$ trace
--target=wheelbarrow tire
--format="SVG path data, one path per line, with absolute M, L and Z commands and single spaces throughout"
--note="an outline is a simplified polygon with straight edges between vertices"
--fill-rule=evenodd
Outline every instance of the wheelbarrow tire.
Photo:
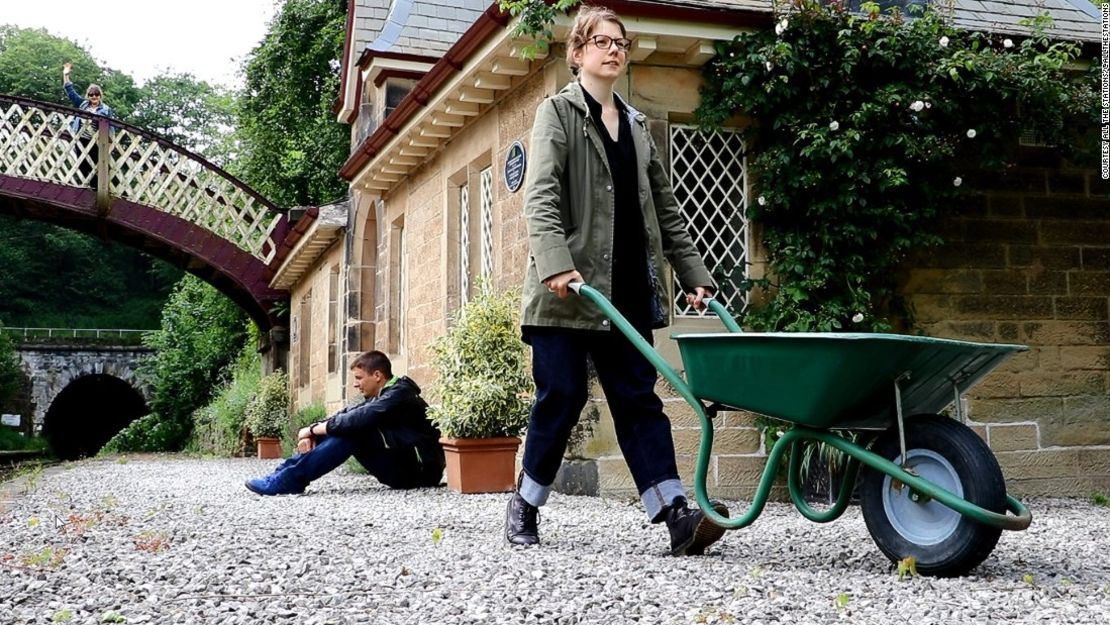
M 916 572 L 925 575 L 948 577 L 963 575 L 983 562 L 995 547 L 1002 530 L 967 518 L 935 501 L 916 503 L 911 500 L 910 488 L 898 488 L 898 482 L 878 470 L 865 468 L 860 485 L 861 511 L 870 534 L 881 551 L 894 563 L 910 556 L 916 558 Z M 986 510 L 1004 513 L 1006 501 L 1005 483 L 997 461 L 987 444 L 969 428 L 953 419 L 938 415 L 921 415 L 905 420 L 905 443 L 911 467 L 916 466 L 920 475 Z M 872 451 L 896 463 L 900 462 L 901 451 L 897 427 L 880 434 L 871 447 Z

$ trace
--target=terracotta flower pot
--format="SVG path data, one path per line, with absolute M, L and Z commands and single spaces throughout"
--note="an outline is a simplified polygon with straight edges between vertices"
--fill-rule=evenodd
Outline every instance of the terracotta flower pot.
M 440 442 L 445 452 L 448 487 L 452 491 L 464 493 L 511 492 L 515 485 L 515 463 L 516 453 L 521 441 L 519 437 L 481 438 L 441 438 Z
M 279 438 L 267 437 L 259 437 L 255 439 L 257 447 L 257 459 L 278 459 L 282 457 L 281 443 Z

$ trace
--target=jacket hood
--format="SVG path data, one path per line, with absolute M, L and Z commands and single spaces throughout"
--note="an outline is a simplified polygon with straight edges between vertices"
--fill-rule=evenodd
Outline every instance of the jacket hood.
M 400 376 L 394 384 L 382 391 L 384 392 L 396 388 L 403 388 L 415 394 L 420 394 L 421 390 L 417 383 L 407 376 Z

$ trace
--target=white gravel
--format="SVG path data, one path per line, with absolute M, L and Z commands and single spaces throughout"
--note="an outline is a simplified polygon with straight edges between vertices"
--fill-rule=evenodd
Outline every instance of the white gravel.
M 638 504 L 608 499 L 554 495 L 542 514 L 540 548 L 510 548 L 501 537 L 506 495 L 455 495 L 442 488 L 406 492 L 386 489 L 371 478 L 341 470 L 312 485 L 305 496 L 262 498 L 249 493 L 241 483 L 274 467 L 273 461 L 204 459 L 170 456 L 86 461 L 45 472 L 0 514 L 0 623 L 211 623 L 215 624 L 592 623 L 945 623 L 1110 623 L 1110 510 L 1075 500 L 1033 500 L 1034 525 L 1026 532 L 1005 533 L 991 557 L 971 576 L 950 581 L 915 577 L 901 581 L 871 541 L 855 507 L 834 523 L 819 525 L 805 520 L 787 504 L 771 504 L 751 527 L 729 533 L 707 557 L 669 558 L 665 526 L 648 525 Z M 728 501 L 735 514 L 745 504 Z

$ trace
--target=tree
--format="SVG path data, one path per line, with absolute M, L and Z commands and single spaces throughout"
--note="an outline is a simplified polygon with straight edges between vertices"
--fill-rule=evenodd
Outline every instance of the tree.
M 264 195 L 282 206 L 318 205 L 345 195 L 345 187 L 336 174 L 349 154 L 349 131 L 335 120 L 331 104 L 338 91 L 340 58 L 345 30 L 347 0 L 286 0 L 260 45 L 251 52 L 245 64 L 246 88 L 239 101 L 238 115 L 242 149 L 235 171 Z
M 218 164 L 226 164 L 232 152 L 232 145 L 229 139 L 235 121 L 234 114 L 233 95 L 187 73 L 165 73 L 149 80 L 141 87 L 141 97 L 128 122 L 161 135 L 175 143 L 191 150 Z
M 141 374 L 149 383 L 151 389 L 150 414 L 134 422 L 114 437 L 104 448 L 109 452 L 178 450 L 185 444 L 193 428 L 192 413 L 211 399 L 228 365 L 233 362 L 241 348 L 247 333 L 247 315 L 232 302 L 213 288 L 192 276 L 186 276 L 177 286 L 163 310 L 160 329 L 148 335 L 145 341 L 147 346 L 155 349 L 155 354 L 142 365 Z
M 11 339 L 3 331 L 3 324 L 0 322 L 0 406 L 4 405 L 7 400 L 11 398 L 18 386 L 20 373 L 19 364 Z
M 105 94 L 105 102 L 122 118 L 126 119 L 141 96 L 130 76 L 113 69 L 100 66 L 86 50 L 70 40 L 54 36 L 42 29 L 24 29 L 7 25 L 0 27 L 0 93 L 16 95 L 69 106 L 70 104 L 63 91 L 61 73 L 63 63 L 73 63 L 73 77 L 79 82 L 79 90 L 91 83 L 100 84 Z

